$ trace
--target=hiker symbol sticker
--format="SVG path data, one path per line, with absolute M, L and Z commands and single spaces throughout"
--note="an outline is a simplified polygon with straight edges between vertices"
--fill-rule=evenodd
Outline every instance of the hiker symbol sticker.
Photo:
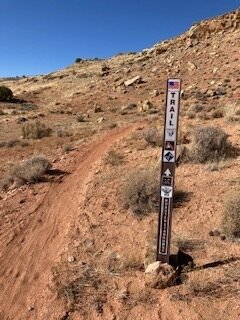
M 161 197 L 166 198 L 170 198 L 172 197 L 173 189 L 172 187 L 168 186 L 162 186 L 161 189 Z

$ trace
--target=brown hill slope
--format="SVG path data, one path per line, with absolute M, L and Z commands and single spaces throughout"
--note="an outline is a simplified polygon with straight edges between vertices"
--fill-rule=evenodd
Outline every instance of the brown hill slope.
M 219 236 L 210 237 L 209 230 L 218 229 L 222 235 L 221 223 L 224 212 L 224 200 L 229 194 L 239 196 L 239 155 L 211 163 L 201 164 L 190 162 L 181 164 L 177 171 L 177 184 L 178 196 L 174 210 L 173 233 L 173 244 L 183 249 L 192 256 L 198 268 L 182 274 L 181 285 L 159 290 L 149 287 L 145 284 L 144 264 L 149 245 L 155 236 L 157 216 L 156 209 L 151 208 L 146 216 L 136 215 L 123 201 L 129 194 L 122 195 L 133 177 L 139 178 L 146 173 L 146 179 L 152 176 L 150 171 L 159 165 L 160 149 L 156 148 L 162 128 L 166 78 L 171 77 L 181 77 L 183 84 L 179 144 L 186 146 L 193 141 L 194 127 L 212 125 L 222 129 L 229 134 L 229 140 L 235 148 L 239 148 L 240 82 L 239 70 L 240 34 L 240 11 L 198 23 L 182 36 L 158 44 L 139 53 L 121 54 L 107 60 L 82 61 L 62 70 L 45 75 L 15 79 L 0 79 L 0 85 L 10 86 L 17 100 L 1 103 L 0 170 L 3 175 L 19 161 L 35 154 L 45 154 L 53 161 L 54 169 L 37 184 L 30 183 L 17 188 L 16 184 L 10 184 L 7 192 L 1 192 L 0 209 L 1 278 L 0 319 L 195 319 L 240 319 L 239 294 L 239 277 L 240 258 L 239 240 L 221 240 Z M 149 127 L 154 136 L 149 139 Z M 159 168 L 154 175 L 159 176 Z

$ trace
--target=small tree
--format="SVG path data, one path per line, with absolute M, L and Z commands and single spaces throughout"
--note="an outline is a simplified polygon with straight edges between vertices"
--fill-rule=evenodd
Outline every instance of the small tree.
M 5 86 L 0 86 L 0 101 L 6 101 L 10 100 L 13 96 L 12 90 L 9 88 Z

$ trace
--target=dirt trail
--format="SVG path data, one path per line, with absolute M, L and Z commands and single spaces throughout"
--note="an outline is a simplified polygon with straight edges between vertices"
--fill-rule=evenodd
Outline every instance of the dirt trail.
M 32 210 L 30 217 L 26 224 L 21 228 L 22 232 L 10 241 L 6 242 L 3 232 L 0 239 L 1 253 L 0 261 L 1 265 L 0 277 L 2 278 L 0 284 L 1 293 L 0 302 L 0 319 L 7 319 L 16 320 L 32 319 L 31 312 L 27 309 L 33 304 L 47 298 L 43 293 L 48 285 L 51 269 L 59 258 L 60 253 L 67 244 L 66 238 L 70 225 L 74 221 L 74 217 L 77 213 L 80 203 L 84 200 L 88 182 L 90 181 L 93 176 L 96 169 L 94 165 L 110 148 L 114 142 L 126 136 L 138 126 L 136 124 L 126 128 L 121 128 L 104 135 L 97 140 L 92 142 L 86 147 L 86 151 L 83 153 L 76 152 L 72 165 L 72 174 L 66 177 L 61 184 L 51 184 L 43 199 L 34 211 Z M 16 221 L 22 221 L 19 215 L 26 216 L 27 212 L 17 212 Z M 40 312 L 34 313 L 34 319 L 41 319 Z M 57 319 L 50 315 L 49 319 Z M 9 233 L 9 226 L 5 231 Z

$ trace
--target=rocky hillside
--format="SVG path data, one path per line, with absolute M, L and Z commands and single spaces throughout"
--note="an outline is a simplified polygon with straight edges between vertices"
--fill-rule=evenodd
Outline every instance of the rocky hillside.
M 44 107 L 52 108 L 60 104 L 64 106 L 68 103 L 82 105 L 86 110 L 92 107 L 93 101 L 97 104 L 100 99 L 105 106 L 117 105 L 119 100 L 124 103 L 130 101 L 147 99 L 149 91 L 156 89 L 164 92 L 166 77 L 171 76 L 181 77 L 183 81 L 183 89 L 186 97 L 197 98 L 201 95 L 210 100 L 223 100 L 227 98 L 234 99 L 239 98 L 238 86 L 240 81 L 238 72 L 239 62 L 239 30 L 240 10 L 236 11 L 211 20 L 207 20 L 194 25 L 184 34 L 176 38 L 156 44 L 153 48 L 145 49 L 141 52 L 118 55 L 108 60 L 83 60 L 60 71 L 41 76 L 21 78 L 8 81 L 2 78 L 1 83 L 11 87 L 15 95 L 37 103 Z M 138 80 L 134 83 L 129 85 L 123 82 L 134 77 L 140 76 L 144 83 Z

